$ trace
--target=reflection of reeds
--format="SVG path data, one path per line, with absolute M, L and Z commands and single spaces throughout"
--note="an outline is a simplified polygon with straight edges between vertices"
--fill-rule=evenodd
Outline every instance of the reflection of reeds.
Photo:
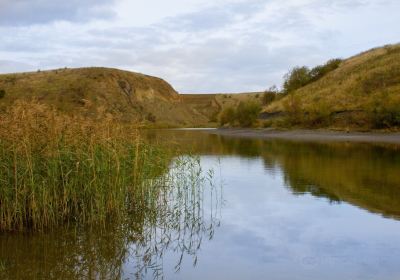
M 162 177 L 162 184 L 165 188 L 160 188 L 158 199 L 154 200 L 155 215 L 145 221 L 144 231 L 141 239 L 134 244 L 132 253 L 136 260 L 136 275 L 138 279 L 144 278 L 150 268 L 155 279 L 163 279 L 163 257 L 166 250 L 173 251 L 177 256 L 175 270 L 179 271 L 185 257 L 191 258 L 192 264 L 197 266 L 197 253 L 201 246 L 204 238 L 208 240 L 214 238 L 215 228 L 219 226 L 218 216 L 222 200 L 221 185 L 214 183 L 214 173 L 212 169 L 206 172 L 202 170 L 199 157 L 191 156 L 182 156 L 174 159 L 167 176 Z M 206 216 L 204 211 L 208 212 Z
M 198 157 L 177 157 L 169 167 L 171 153 L 142 141 L 138 132 L 134 127 L 117 122 L 110 116 L 100 112 L 97 117 L 69 116 L 36 102 L 25 103 L 21 102 L 0 114 L 0 231 L 55 229 L 45 233 L 53 236 L 51 241 L 36 232 L 32 239 L 25 235 L 19 235 L 27 246 L 14 250 L 22 244 L 14 239 L 15 235 L 0 235 L 0 278 L 5 278 L 9 275 L 22 275 L 26 276 L 51 275 L 61 278 L 121 278 L 123 264 L 130 253 L 137 258 L 137 277 L 144 276 L 147 269 L 151 270 L 156 278 L 162 278 L 162 260 L 166 249 L 179 253 L 176 270 L 180 267 L 185 254 L 191 256 L 193 263 L 197 263 L 196 253 L 201 246 L 204 235 L 212 239 L 217 222 L 213 208 L 210 219 L 204 212 L 206 193 L 215 193 L 217 188 L 212 184 L 213 172 L 203 174 Z M 38 259 L 36 254 L 43 254 L 42 245 L 47 246 L 46 255 Z M 211 205 L 218 205 L 215 199 L 219 196 L 213 195 Z M 69 244 L 67 250 L 59 244 Z M 108 241 L 100 242 L 107 235 Z M 206 185 L 211 185 L 211 189 L 206 189 Z M 78 225 L 91 225 L 82 228 Z M 62 225 L 67 227 L 54 228 Z
M 157 176 L 166 166 L 166 157 L 161 151 L 140 141 L 139 135 L 134 128 L 116 122 L 111 116 L 100 113 L 97 119 L 61 114 L 49 107 L 35 102 L 26 103 L 22 102 L 16 104 L 0 115 L 0 230 L 22 230 L 30 228 L 36 230 L 72 222 L 87 224 L 104 224 L 109 218 L 118 219 L 125 213 L 129 203 L 140 201 L 139 205 L 143 206 L 145 189 L 141 183 L 144 179 Z
M 158 176 L 150 176 L 140 182 L 143 187 L 137 186 L 135 191 L 142 191 L 135 197 L 130 196 L 133 201 L 129 205 L 128 215 L 123 215 L 124 219 L 110 221 L 103 226 L 84 227 L 60 228 L 43 233 L 25 234 L 0 234 L 0 261 L 5 260 L 3 268 L 0 272 L 0 279 L 33 278 L 46 278 L 50 275 L 58 279 L 119 279 L 123 278 L 148 279 L 153 274 L 153 279 L 163 279 L 163 259 L 168 252 L 176 257 L 175 269 L 179 270 L 186 258 L 190 258 L 193 265 L 197 265 L 197 253 L 203 241 L 213 237 L 215 228 L 219 225 L 217 216 L 220 205 L 220 190 L 214 182 L 213 171 L 203 172 L 198 158 L 190 156 L 177 158 L 172 162 L 169 171 Z M 126 275 L 126 263 L 136 267 L 129 267 L 128 271 L 136 275 Z

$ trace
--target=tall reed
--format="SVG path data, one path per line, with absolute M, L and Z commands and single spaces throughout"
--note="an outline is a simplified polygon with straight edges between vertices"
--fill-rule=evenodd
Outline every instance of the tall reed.
M 164 259 L 172 260 L 176 272 L 188 262 L 196 265 L 202 244 L 213 237 L 219 222 L 222 198 L 222 189 L 215 183 L 213 170 L 202 170 L 199 157 L 191 156 L 177 156 L 170 162 L 168 171 L 159 176 L 141 181 L 143 187 L 139 188 L 145 195 L 136 196 L 138 203 L 132 203 L 127 209 L 126 219 L 108 222 L 103 226 L 60 228 L 49 231 L 31 234 L 0 234 L 0 279 L 48 279 L 50 274 L 53 279 L 153 279 L 164 279 L 164 265 L 171 265 L 171 261 L 165 262 Z
M 39 230 L 69 223 L 92 224 L 103 224 L 109 219 L 119 219 L 131 208 L 146 207 L 145 190 L 146 186 L 142 183 L 147 179 L 154 178 L 167 169 L 167 157 L 164 152 L 141 141 L 139 133 L 133 126 L 121 124 L 110 115 L 100 111 L 97 117 L 86 118 L 81 115 L 74 116 L 63 114 L 48 106 L 35 102 L 18 102 L 0 115 L 0 231 L 21 230 L 30 229 Z

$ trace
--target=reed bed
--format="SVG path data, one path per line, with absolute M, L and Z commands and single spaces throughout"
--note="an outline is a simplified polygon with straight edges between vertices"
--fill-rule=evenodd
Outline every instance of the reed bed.
M 169 162 L 167 171 L 160 176 L 141 180 L 142 188 L 137 186 L 135 190 L 141 190 L 144 194 L 137 195 L 124 211 L 128 213 L 122 221 L 111 221 L 102 226 L 59 228 L 49 231 L 32 234 L 19 233 L 15 234 L 0 234 L 0 279 L 44 279 L 51 275 L 56 279 L 126 279 L 125 268 L 129 267 L 130 276 L 136 279 L 164 279 L 165 256 L 172 260 L 176 271 L 180 270 L 181 266 L 190 263 L 197 265 L 201 245 L 208 240 L 213 238 L 215 230 L 219 227 L 220 212 L 222 205 L 222 190 L 215 180 L 213 170 L 202 170 L 199 157 L 185 155 L 176 157 Z
M 131 209 L 146 208 L 148 191 L 145 183 L 166 171 L 168 160 L 167 154 L 159 148 L 149 145 L 142 141 L 135 127 L 118 122 L 110 115 L 100 110 L 97 117 L 86 118 L 81 114 L 75 116 L 63 114 L 48 106 L 34 102 L 19 102 L 0 114 L 0 231 L 41 230 L 67 224 L 104 224 L 110 219 L 122 219 Z

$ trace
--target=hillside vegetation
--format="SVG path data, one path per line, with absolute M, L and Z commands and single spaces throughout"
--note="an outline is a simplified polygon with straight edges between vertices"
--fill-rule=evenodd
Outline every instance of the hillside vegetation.
M 0 112 L 4 112 L 9 107 L 14 105 L 16 101 L 32 101 L 47 105 L 64 113 L 83 116 L 89 118 L 95 119 L 108 114 L 122 122 L 135 123 L 140 126 L 151 127 L 212 127 L 217 126 L 219 113 L 226 107 L 238 105 L 241 101 L 250 100 L 261 102 L 262 93 L 224 94 L 178 94 L 170 84 L 159 78 L 137 73 L 107 68 L 88 68 L 66 69 L 0 75 Z
M 0 110 L 3 111 L 17 101 L 29 101 L 34 100 L 43 104 L 49 105 L 64 113 L 82 115 L 89 118 L 96 118 L 100 115 L 109 114 L 123 122 L 135 123 L 148 126 L 205 126 L 209 121 L 208 117 L 193 110 L 185 104 L 182 97 L 166 82 L 159 78 L 131 72 L 105 68 L 81 68 L 79 69 L 61 69 L 49 71 L 0 75 Z
M 185 104 L 192 110 L 197 113 L 206 116 L 210 120 L 213 125 L 220 121 L 221 113 L 226 109 L 235 108 L 242 102 L 250 102 L 258 104 L 261 106 L 262 102 L 263 92 L 250 92 L 248 93 L 239 93 L 231 94 L 227 93 L 207 94 L 183 94 L 181 95 Z
M 32 101 L 47 105 L 64 113 L 95 119 L 105 115 L 109 115 L 120 121 L 147 127 L 205 127 L 226 126 L 252 127 L 256 126 L 294 128 L 292 127 L 366 130 L 373 129 L 400 129 L 400 44 L 376 48 L 345 60 L 333 59 L 322 65 L 311 68 L 304 66 L 295 67 L 285 76 L 281 91 L 274 87 L 264 92 L 233 94 L 178 94 L 171 85 L 162 79 L 138 73 L 106 68 L 61 69 L 48 71 L 0 75 L 0 113 L 5 111 L 17 101 Z
M 356 129 L 391 129 L 400 127 L 400 45 L 396 44 L 370 50 L 345 60 L 333 60 L 322 66 L 310 70 L 305 67 L 295 67 L 285 78 L 284 90 L 275 101 L 264 107 L 261 117 L 265 120 L 265 126 L 286 127 L 291 127 L 295 126 L 316 128 L 321 127 Z M 319 75 L 315 76 L 315 69 L 320 70 Z

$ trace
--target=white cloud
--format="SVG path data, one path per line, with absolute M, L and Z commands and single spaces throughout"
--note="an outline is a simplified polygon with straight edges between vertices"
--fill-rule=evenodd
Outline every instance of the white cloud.
M 200 0 L 182 1 L 174 0 L 170 1 L 150 0 L 145 3 L 123 0 L 117 1 L 98 1 L 103 8 L 108 7 L 108 13 L 114 17 L 88 17 L 86 21 L 76 17 L 83 8 L 75 9 L 71 16 L 43 16 L 49 22 L 40 24 L 36 21 L 22 25 L 17 23 L 0 27 L 2 42 L 0 46 L 0 58 L 42 68 L 90 66 L 106 66 L 126 69 L 163 77 L 181 92 L 231 92 L 261 90 L 273 84 L 280 84 L 282 75 L 291 67 L 304 64 L 312 66 L 334 57 L 346 57 L 376 46 L 397 42 L 400 37 L 400 24 L 397 13 L 400 8 L 400 3 L 396 0 L 321 1 L 313 0 L 289 0 L 284 2 L 276 0 L 222 0 L 212 3 Z M 0 72 L 11 72 L 13 68 L 2 65 Z M 92 7 L 87 4 L 85 12 L 93 15 Z M 0 5 L 4 5 L 4 0 L 0 0 Z
M 82 22 L 90 20 L 94 18 L 107 18 L 112 17 L 113 13 L 110 7 L 114 2 L 114 0 L 86 0 L 84 1 L 76 0 L 5 0 L 0 0 L 0 26 L 3 25 L 9 26 L 18 25 L 45 24 L 49 22 L 66 20 L 64 21 L 75 21 Z

